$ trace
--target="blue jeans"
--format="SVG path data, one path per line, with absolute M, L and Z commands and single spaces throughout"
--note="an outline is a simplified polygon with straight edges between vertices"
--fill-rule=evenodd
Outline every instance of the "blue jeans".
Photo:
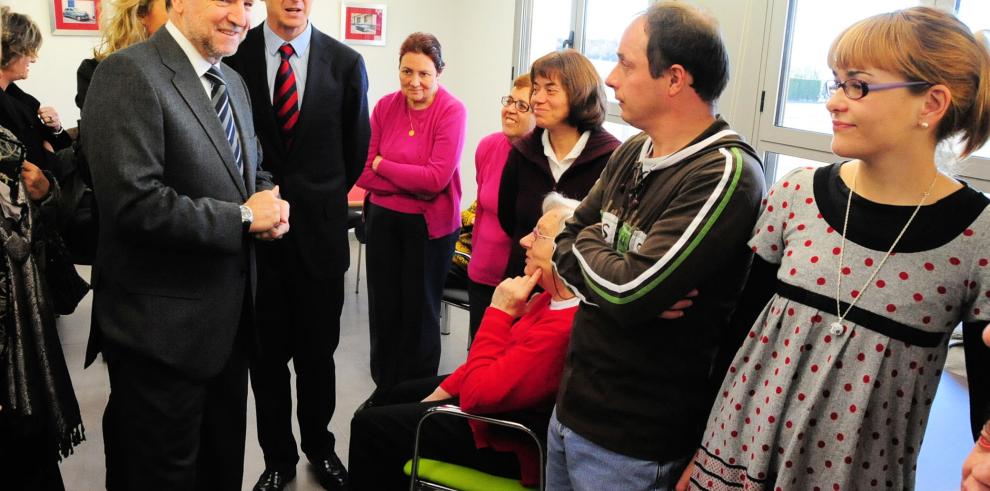
M 673 489 L 691 456 L 672 461 L 662 462 L 640 460 L 613 452 L 595 444 L 579 435 L 558 421 L 555 409 L 549 424 L 548 437 L 547 490 L 554 491 L 595 491 L 610 489 L 627 491 L 652 490 L 666 491 Z

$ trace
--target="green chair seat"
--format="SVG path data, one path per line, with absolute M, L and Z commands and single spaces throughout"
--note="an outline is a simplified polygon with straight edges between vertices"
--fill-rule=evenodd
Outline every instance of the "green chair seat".
M 420 479 L 462 491 L 520 491 L 537 489 L 523 486 L 518 480 L 514 479 L 496 476 L 462 466 L 430 459 L 420 458 L 418 468 L 418 475 Z M 406 475 L 411 475 L 412 460 L 408 460 L 403 468 Z

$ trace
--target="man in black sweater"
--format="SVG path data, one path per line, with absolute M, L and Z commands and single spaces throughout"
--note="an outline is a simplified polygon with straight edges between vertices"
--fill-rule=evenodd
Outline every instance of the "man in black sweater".
M 583 301 L 576 317 L 557 404 L 549 433 L 548 489 L 628 489 L 672 489 L 698 443 L 713 401 L 709 383 L 714 356 L 752 260 L 747 245 L 764 191 L 764 179 L 757 153 L 715 113 L 715 103 L 728 81 L 728 56 L 714 20 L 688 5 L 665 2 L 655 5 L 630 25 L 619 44 L 618 64 L 605 82 L 614 89 L 625 121 L 644 131 L 617 148 L 601 176 L 557 240 L 554 262 L 561 276 Z M 691 308 L 676 320 L 660 315 L 695 288 L 700 292 Z

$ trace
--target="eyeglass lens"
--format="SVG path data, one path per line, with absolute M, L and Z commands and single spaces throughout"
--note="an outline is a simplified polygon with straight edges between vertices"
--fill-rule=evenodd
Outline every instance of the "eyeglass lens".
M 515 105 L 514 106 L 518 112 L 527 112 L 530 108 L 529 104 L 522 100 L 517 100 L 513 99 L 509 96 L 505 96 L 500 99 L 503 106 Z

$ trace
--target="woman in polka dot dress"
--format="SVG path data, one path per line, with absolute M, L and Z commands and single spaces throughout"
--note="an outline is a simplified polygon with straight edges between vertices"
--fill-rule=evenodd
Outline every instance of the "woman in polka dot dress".
M 990 318 L 990 210 L 987 197 L 965 184 L 937 171 L 934 160 L 937 143 L 959 134 L 966 156 L 987 141 L 990 112 L 990 96 L 985 75 L 990 69 L 990 57 L 961 23 L 949 15 L 929 8 L 914 8 L 868 18 L 847 29 L 833 44 L 828 59 L 835 75 L 827 107 L 834 123 L 833 151 L 851 161 L 817 169 L 799 169 L 782 178 L 770 191 L 750 245 L 757 256 L 752 279 L 758 283 L 759 271 L 771 271 L 763 299 L 770 299 L 741 344 L 718 394 L 696 457 L 679 484 L 679 489 L 828 490 L 884 488 L 913 489 L 917 455 L 946 354 L 948 334 L 960 320 L 985 325 Z

